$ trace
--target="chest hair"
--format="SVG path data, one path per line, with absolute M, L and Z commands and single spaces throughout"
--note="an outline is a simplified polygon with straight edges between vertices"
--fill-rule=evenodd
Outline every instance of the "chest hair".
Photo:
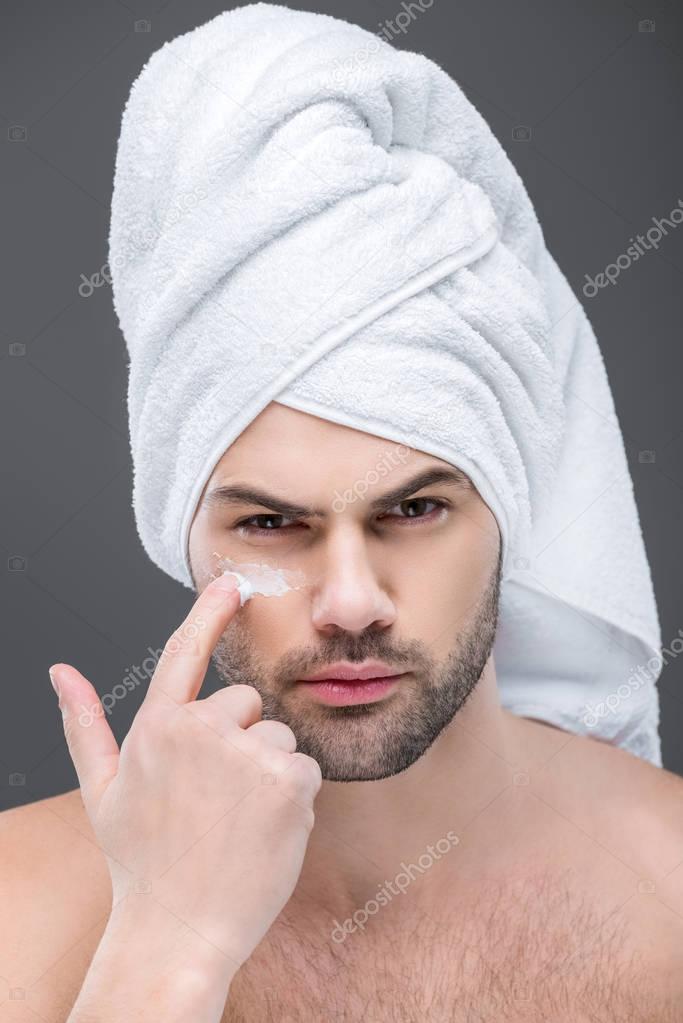
M 503 1019 L 508 1023 L 664 1023 L 680 1023 L 683 1018 L 683 990 L 678 1008 L 663 998 L 623 914 L 599 908 L 591 894 L 578 892 L 576 876 L 550 874 L 507 887 L 499 886 L 474 900 L 449 900 L 448 912 L 418 909 L 401 896 L 339 944 L 331 940 L 332 918 L 321 918 L 305 927 L 283 913 L 234 979 L 222 1023 L 419 1023 L 489 1023 Z

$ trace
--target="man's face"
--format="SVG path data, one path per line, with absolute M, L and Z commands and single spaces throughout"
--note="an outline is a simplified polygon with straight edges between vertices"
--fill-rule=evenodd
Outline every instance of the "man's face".
M 223 455 L 207 484 L 190 531 L 190 557 L 195 586 L 201 591 L 220 570 L 221 556 L 239 563 L 260 563 L 305 574 L 306 585 L 281 597 L 254 596 L 237 615 L 216 646 L 213 661 L 225 684 L 248 683 L 262 696 L 264 717 L 288 723 L 298 740 L 297 749 L 317 759 L 325 779 L 340 781 L 377 780 L 409 768 L 428 748 L 471 694 L 491 653 L 497 620 L 500 575 L 498 527 L 495 518 L 467 478 L 447 462 L 396 443 L 271 402 Z M 299 680 L 339 661 L 358 663 L 379 659 L 401 676 L 386 694 L 372 702 L 338 706 L 326 702 L 313 685 Z M 425 484 L 416 478 L 434 470 L 458 474 L 463 480 L 442 479 Z M 259 491 L 264 499 L 228 493 L 226 487 Z

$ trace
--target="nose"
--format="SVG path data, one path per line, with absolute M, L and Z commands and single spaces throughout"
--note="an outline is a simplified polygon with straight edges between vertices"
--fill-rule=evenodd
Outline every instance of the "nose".
M 368 557 L 367 547 L 362 538 L 353 533 L 340 531 L 334 538 L 330 538 L 325 555 L 325 563 L 318 585 L 313 594 L 312 609 L 312 622 L 319 631 L 328 632 L 341 629 L 351 633 L 360 633 L 371 626 L 376 628 L 387 627 L 395 621 L 396 610 L 392 600 L 379 584 Z

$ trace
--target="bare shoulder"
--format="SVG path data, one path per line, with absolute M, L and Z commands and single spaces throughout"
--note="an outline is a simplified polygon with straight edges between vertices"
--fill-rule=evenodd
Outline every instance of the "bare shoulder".
M 518 802 L 523 807 L 545 861 L 570 864 L 572 870 L 571 897 L 597 908 L 607 926 L 624 925 L 626 937 L 616 943 L 623 957 L 633 954 L 641 964 L 637 974 L 648 981 L 642 984 L 679 1007 L 683 1002 L 683 977 L 681 970 L 683 939 L 683 778 L 612 744 L 557 728 L 539 721 L 519 718 L 515 725 L 515 769 L 523 775 Z M 663 1012 L 655 1018 L 669 1018 Z
M 564 733 L 569 740 L 547 764 L 548 776 L 555 779 L 575 805 L 582 803 L 587 824 L 603 822 L 608 830 L 612 827 L 617 828 L 625 843 L 635 853 L 639 848 L 644 854 L 644 863 L 664 865 L 667 858 L 672 857 L 679 863 L 683 858 L 683 778 L 664 768 L 656 766 L 617 746 L 592 738 Z M 653 842 L 658 842 L 658 849 L 653 849 Z
M 624 861 L 635 870 L 639 870 L 638 891 L 658 907 L 652 912 L 660 919 L 662 935 L 667 932 L 679 943 L 678 948 L 683 944 L 683 778 L 665 768 L 658 767 L 627 752 L 600 742 L 585 740 L 591 748 L 586 767 L 589 772 L 588 780 L 596 794 L 592 799 L 591 818 L 597 831 L 597 821 L 602 818 L 605 839 L 612 848 L 622 852 Z
M 56 1023 L 67 1018 L 108 919 L 111 903 L 109 875 L 105 858 L 99 848 L 82 803 L 78 788 L 62 795 L 41 800 L 0 813 L 0 895 L 3 911 L 0 917 L 0 959 L 3 963 L 0 981 L 0 1022 L 48 1019 Z
M 617 746 L 592 738 L 573 734 L 540 722 L 520 719 L 520 736 L 528 753 L 525 765 L 529 777 L 528 789 L 548 821 L 556 820 L 564 839 L 583 857 L 600 866 L 602 873 L 620 884 L 625 907 L 639 918 L 644 939 L 646 923 L 663 957 L 668 947 L 680 962 L 680 949 L 683 945 L 683 778 L 666 769 L 658 767 Z
M 654 765 L 611 743 L 566 731 L 536 720 L 518 718 L 519 738 L 530 780 L 541 795 L 551 798 L 588 828 L 617 825 L 622 839 L 628 840 L 630 828 L 636 840 L 639 832 L 650 847 L 654 840 L 660 841 L 659 855 L 662 860 L 666 852 L 681 853 L 679 859 L 683 859 L 683 778 L 669 770 Z
M 637 891 L 651 902 L 658 901 L 663 925 L 667 916 L 669 928 L 679 942 L 683 940 L 683 778 L 667 769 L 656 766 L 624 750 L 596 740 L 583 739 L 574 745 L 573 754 L 567 757 L 567 767 L 575 769 L 576 779 L 573 795 L 576 806 L 581 789 L 585 806 L 585 821 L 590 833 L 638 876 Z

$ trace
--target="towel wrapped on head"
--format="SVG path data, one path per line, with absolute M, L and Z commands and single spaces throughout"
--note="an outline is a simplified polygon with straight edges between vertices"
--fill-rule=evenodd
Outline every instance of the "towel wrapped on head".
M 169 575 L 191 588 L 187 538 L 197 502 L 219 458 L 271 400 L 412 447 L 458 466 L 469 475 L 500 526 L 503 560 L 499 627 L 494 650 L 502 704 L 509 710 L 612 742 L 660 766 L 656 665 L 638 685 L 629 681 L 638 667 L 657 659 L 661 642 L 657 612 L 624 446 L 601 354 L 587 317 L 550 253 L 520 177 L 483 119 L 450 76 L 425 56 L 403 51 L 338 18 L 258 2 L 219 15 L 154 52 L 133 85 L 123 116 L 117 154 L 109 242 L 114 305 L 130 356 L 128 402 L 134 475 L 133 504 L 140 538 L 151 559 Z

